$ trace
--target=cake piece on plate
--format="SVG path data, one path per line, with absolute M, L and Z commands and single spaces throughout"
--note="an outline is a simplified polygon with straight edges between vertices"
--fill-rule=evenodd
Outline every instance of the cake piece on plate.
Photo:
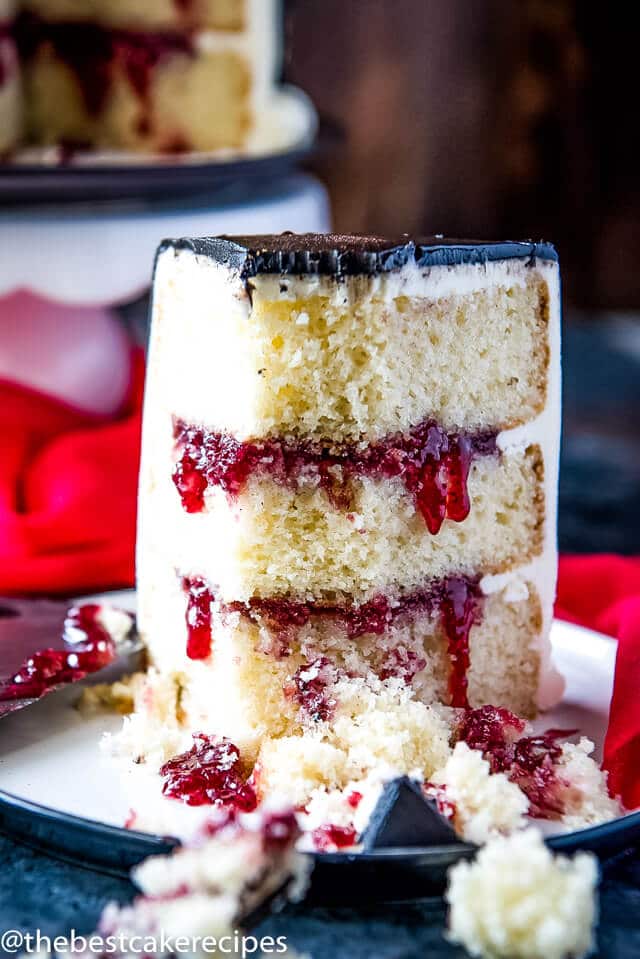
M 591 952 L 597 915 L 596 887 L 598 876 L 597 860 L 591 853 L 579 853 L 572 859 L 553 855 L 535 830 L 531 829 L 507 838 L 495 838 L 481 850 L 473 863 L 461 862 L 450 870 L 446 898 L 450 907 L 449 923 L 451 940 L 464 946 L 471 956 L 512 959 L 579 959 Z
M 58 144 L 152 152 L 176 152 L 247 148 L 262 122 L 275 90 L 279 53 L 278 13 L 276 0 L 195 0 L 191 3 L 150 0 L 134 4 L 118 0 L 28 0 L 18 22 L 17 37 L 25 73 L 26 135 L 30 142 L 47 146 Z
M 555 517 L 559 421 L 559 291 L 556 253 L 548 244 L 314 235 L 166 240 L 156 261 L 141 474 L 138 569 L 139 623 L 154 667 L 149 698 L 178 715 L 181 729 L 212 731 L 238 745 L 247 764 L 259 757 L 259 785 L 276 787 L 304 754 L 310 783 L 338 786 L 371 772 L 377 762 L 428 776 L 448 759 L 449 727 L 433 703 L 462 708 L 496 702 L 528 716 L 560 696 L 560 684 L 549 663 L 548 642 L 556 575 Z

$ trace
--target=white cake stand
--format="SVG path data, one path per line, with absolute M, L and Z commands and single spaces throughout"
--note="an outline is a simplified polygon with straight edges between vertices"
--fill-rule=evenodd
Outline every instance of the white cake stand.
M 326 232 L 331 224 L 326 190 L 317 180 L 306 174 L 294 174 L 284 179 L 251 186 L 251 193 L 232 187 L 212 194 L 169 202 L 110 202 L 9 209 L 0 212 L 0 297 L 22 289 L 61 303 L 100 306 L 119 305 L 140 296 L 149 286 L 154 255 L 160 240 L 167 237 L 281 232 L 285 230 Z

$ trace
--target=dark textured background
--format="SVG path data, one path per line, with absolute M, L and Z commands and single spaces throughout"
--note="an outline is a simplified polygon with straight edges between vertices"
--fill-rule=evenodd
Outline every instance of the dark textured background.
M 464 951 L 448 944 L 443 936 L 445 913 L 443 904 L 434 898 L 411 906 L 376 907 L 369 912 L 297 907 L 271 917 L 252 931 L 256 935 L 286 936 L 290 945 L 316 959 L 435 959 L 464 956 Z M 34 931 L 38 927 L 45 936 L 66 935 L 72 927 L 80 934 L 93 931 L 104 903 L 109 900 L 128 901 L 134 892 L 130 884 L 49 859 L 0 837 L 0 931 L 15 928 Z M 640 955 L 640 857 L 630 854 L 606 867 L 601 890 L 601 920 L 598 936 L 599 956 L 608 959 L 637 959 Z
M 627 314 L 595 317 L 571 316 L 564 332 L 564 426 L 560 496 L 560 541 L 562 550 L 638 553 L 640 540 L 640 451 L 638 447 L 636 413 L 640 408 L 640 329 Z M 273 917 L 259 927 L 261 934 L 286 935 L 292 945 L 318 959 L 422 959 L 463 955 L 444 941 L 444 906 L 436 899 L 408 907 L 376 907 L 368 914 L 358 911 L 295 908 Z M 59 863 L 0 837 L 0 931 L 7 928 L 40 929 L 46 934 L 65 934 L 73 926 L 79 933 L 92 931 L 106 900 L 126 901 L 134 892 L 128 883 Z M 598 954 L 609 959 L 638 959 L 640 955 L 640 850 L 635 849 L 604 868 Z

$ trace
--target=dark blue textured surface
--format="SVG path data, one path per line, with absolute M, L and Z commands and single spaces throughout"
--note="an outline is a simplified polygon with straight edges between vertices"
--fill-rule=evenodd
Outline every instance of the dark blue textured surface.
M 445 910 L 440 900 L 428 900 L 411 906 L 377 907 L 371 910 L 290 908 L 265 920 L 257 929 L 258 935 L 285 935 L 291 945 L 317 959 L 441 959 L 465 955 L 462 951 L 449 945 L 444 938 Z M 38 928 L 47 936 L 64 935 L 72 928 L 84 934 L 94 929 L 104 903 L 109 900 L 128 901 L 135 894 L 131 884 L 54 861 L 0 836 L 0 931 L 12 928 L 33 931 Z M 640 955 L 640 856 L 629 854 L 606 868 L 601 891 L 601 917 L 598 955 L 604 959 L 637 959 Z

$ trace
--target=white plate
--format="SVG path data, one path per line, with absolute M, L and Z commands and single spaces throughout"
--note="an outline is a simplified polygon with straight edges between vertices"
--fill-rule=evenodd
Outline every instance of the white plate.
M 119 730 L 121 717 L 102 714 L 86 720 L 73 708 L 80 683 L 0 720 L 0 797 L 0 829 L 53 854 L 104 871 L 125 874 L 132 865 L 148 855 L 168 850 L 162 838 L 121 829 L 130 809 L 125 786 L 109 758 L 98 748 L 102 734 Z M 372 899 L 394 899 L 429 895 L 442 890 L 447 868 L 459 858 L 473 856 L 474 848 L 460 843 L 454 846 L 380 850 L 369 853 L 331 853 L 315 856 L 314 889 L 331 902 L 337 888 L 350 902 L 354 878 Z M 613 683 L 616 643 L 606 636 L 556 620 L 551 631 L 554 660 L 567 681 L 562 702 L 535 722 L 538 731 L 551 727 L 577 729 L 596 743 L 595 759 L 601 758 Z M 607 823 L 578 832 L 552 835 L 548 840 L 555 849 L 589 848 L 602 857 L 618 852 L 640 837 L 640 811 Z M 110 601 L 132 606 L 134 594 L 111 594 Z
M 114 776 L 112 761 L 97 747 L 104 731 L 116 732 L 123 720 L 115 715 L 99 715 L 85 720 L 71 705 L 78 697 L 77 685 L 9 716 L 0 722 L 0 790 L 59 811 L 114 825 L 123 825 L 129 810 L 127 795 L 119 778 Z M 616 645 L 610 638 L 564 622 L 555 621 L 552 630 L 553 659 L 566 679 L 565 695 L 559 706 L 539 718 L 534 725 L 539 731 L 549 727 L 575 728 L 595 742 L 596 759 L 600 760 L 612 690 Z M 122 601 L 122 595 L 113 599 Z

